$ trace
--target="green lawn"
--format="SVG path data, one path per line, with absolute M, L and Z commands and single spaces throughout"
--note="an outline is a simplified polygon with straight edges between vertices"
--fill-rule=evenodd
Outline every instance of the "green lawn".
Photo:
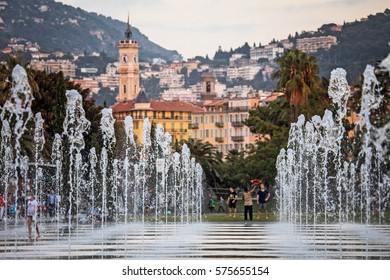
M 237 200 L 237 207 L 236 211 L 237 215 L 234 219 L 233 214 L 230 218 L 227 213 L 228 213 L 228 208 L 226 204 L 224 205 L 225 213 L 218 213 L 218 205 L 215 206 L 216 213 L 210 213 L 209 209 L 204 209 L 203 222 L 241 222 L 245 221 L 244 218 L 244 206 L 242 200 Z M 253 222 L 273 222 L 278 221 L 278 217 L 275 215 L 274 208 L 271 201 L 268 206 L 268 220 L 265 219 L 264 211 L 262 211 L 260 220 L 257 219 L 257 211 L 258 207 L 256 201 L 253 201 L 254 205 L 253 206 Z M 246 222 L 250 222 L 249 220 Z

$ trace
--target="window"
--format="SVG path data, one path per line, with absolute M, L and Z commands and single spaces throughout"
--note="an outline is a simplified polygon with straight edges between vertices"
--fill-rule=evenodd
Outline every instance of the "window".
M 203 130 L 200 130 L 200 138 L 203 139 Z
M 214 123 L 214 116 L 212 114 L 211 119 L 211 123 Z
M 123 85 L 123 92 L 126 93 L 126 85 Z
M 213 129 L 210 129 L 210 137 L 213 138 L 213 133 L 214 135 L 213 130 Z
M 209 93 L 211 92 L 211 83 L 210 82 L 206 82 L 206 92 Z
M 205 131 L 205 138 L 208 138 L 209 136 L 209 131 L 207 128 Z

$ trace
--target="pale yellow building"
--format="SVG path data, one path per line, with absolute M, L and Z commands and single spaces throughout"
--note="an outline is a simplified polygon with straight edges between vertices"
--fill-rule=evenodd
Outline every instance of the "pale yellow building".
M 203 109 L 199 107 L 189 103 L 175 100 L 171 101 L 161 100 L 148 100 L 144 92 L 141 92 L 136 100 L 123 103 L 118 103 L 112 107 L 115 119 L 119 122 L 123 122 L 126 116 L 132 116 L 134 125 L 134 133 L 136 136 L 138 144 L 142 142 L 143 123 L 145 118 L 149 118 L 149 120 L 156 129 L 159 124 L 163 126 L 165 132 L 169 132 L 172 136 L 172 144 L 191 138 L 193 138 L 192 119 L 192 115 L 195 113 L 203 112 Z
M 233 150 L 233 149 L 241 151 L 245 150 L 249 144 L 254 144 L 258 139 L 258 135 L 251 133 L 248 127 L 242 123 L 249 117 L 249 110 L 254 109 L 259 106 L 260 98 L 258 97 L 250 97 L 246 98 L 216 99 L 204 105 L 204 112 L 194 112 L 192 118 L 193 137 L 204 142 L 208 142 L 215 146 L 219 152 L 226 156 L 229 150 Z

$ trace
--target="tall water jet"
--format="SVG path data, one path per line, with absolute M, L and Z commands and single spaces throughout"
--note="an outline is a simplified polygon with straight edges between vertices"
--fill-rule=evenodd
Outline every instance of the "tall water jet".
M 98 161 L 95 147 L 94 147 L 90 149 L 88 158 L 90 163 L 89 170 L 89 177 L 88 175 L 89 182 L 89 186 L 88 191 L 89 195 L 90 195 L 88 200 L 90 203 L 89 214 L 87 211 L 87 218 L 90 218 L 91 222 L 92 229 L 93 229 L 96 222 L 96 213 L 95 209 L 96 207 L 95 196 L 96 190 L 95 186 L 96 186 L 98 182 L 97 175 L 97 163 Z
M 339 214 L 338 212 L 339 217 L 338 218 L 340 222 L 345 221 L 347 216 L 343 216 L 343 200 L 344 202 L 343 196 L 347 199 L 345 185 L 343 187 L 343 181 L 346 175 L 344 171 L 347 167 L 342 163 L 343 159 L 342 148 L 343 144 L 343 140 L 345 136 L 345 131 L 344 127 L 343 122 L 347 114 L 347 107 L 348 101 L 350 97 L 350 89 L 346 77 L 347 74 L 345 70 L 340 68 L 337 68 L 331 72 L 331 76 L 330 83 L 328 90 L 329 97 L 331 98 L 335 108 L 336 108 L 335 123 L 333 130 L 335 130 L 335 134 L 337 144 L 334 151 L 335 157 L 334 161 L 335 165 L 336 175 L 336 188 L 338 192 Z M 346 206 L 348 209 L 348 203 Z
M 145 199 L 146 191 L 150 192 L 149 191 L 148 187 L 152 185 L 150 183 L 153 166 L 152 165 L 154 162 L 152 147 L 151 134 L 151 124 L 148 118 L 146 118 L 143 123 L 143 137 L 142 146 L 139 157 L 139 163 L 137 169 L 138 179 L 137 177 L 138 184 L 136 183 L 134 187 L 135 199 L 135 204 L 137 204 L 137 211 L 136 216 L 140 208 L 142 212 L 141 215 L 143 224 L 145 221 Z M 150 201 L 148 207 L 151 207 L 151 203 Z M 141 203 L 141 205 L 138 204 Z
M 44 135 L 44 130 L 43 126 L 44 124 L 44 120 L 43 120 L 40 112 L 38 112 L 35 116 L 35 128 L 34 133 L 35 153 L 34 158 L 35 162 L 34 164 L 35 170 L 35 174 L 34 193 L 38 194 L 39 201 L 43 201 L 46 200 L 45 194 L 44 194 L 40 184 L 41 183 L 43 174 L 42 169 L 43 160 L 41 154 L 42 156 L 42 151 L 44 147 L 45 140 Z
M 62 185 L 63 181 L 62 170 L 63 164 L 62 145 L 62 141 L 61 136 L 57 133 L 56 132 L 54 139 L 52 147 L 52 151 L 51 158 L 52 162 L 55 166 L 55 192 L 57 196 L 61 193 L 62 193 Z M 60 219 L 61 215 L 59 205 L 59 200 L 55 205 L 55 214 L 56 218 L 57 228 L 59 227 Z M 59 243 L 60 232 L 58 230 L 57 233 L 57 243 Z
M 126 146 L 124 164 L 124 195 L 124 219 L 126 224 L 128 221 L 128 210 L 129 200 L 128 202 L 130 186 L 135 185 L 135 181 L 134 162 L 136 160 L 135 155 L 137 151 L 136 148 L 136 144 L 134 138 L 133 130 L 134 126 L 133 124 L 133 120 L 131 116 L 127 116 L 124 122 L 126 138 Z M 135 192 L 133 192 L 133 199 L 135 199 Z M 136 212 L 134 208 L 133 214 L 134 212 L 134 216 Z
M 103 141 L 103 146 L 101 154 L 101 163 L 102 185 L 102 215 L 104 218 L 109 217 L 112 219 L 114 208 L 113 210 L 112 191 L 113 191 L 112 184 L 113 179 L 112 176 L 113 165 L 112 158 L 113 148 L 116 142 L 114 126 L 115 120 L 112 115 L 112 109 L 102 109 L 102 116 L 100 124 L 100 128 L 102 133 Z M 104 224 L 104 219 L 102 219 L 102 227 Z
M 70 253 L 70 241 L 72 228 L 71 225 L 73 211 L 72 213 L 75 187 L 78 182 L 78 170 L 81 168 L 82 160 L 75 160 L 81 158 L 81 152 L 84 148 L 85 144 L 83 134 L 90 128 L 90 122 L 86 119 L 84 110 L 82 104 L 82 96 L 75 90 L 68 90 L 66 93 L 67 99 L 66 114 L 63 126 L 64 130 L 62 135 L 66 136 L 69 152 L 68 168 L 69 167 L 67 186 L 64 195 L 68 194 L 68 200 L 66 203 L 68 218 L 68 228 L 69 250 Z
M 13 129 L 5 128 L 6 136 L 2 140 L 7 141 L 12 141 L 4 145 L 14 144 L 13 150 L 6 147 L 5 156 L 5 164 L 13 167 L 12 174 L 5 183 L 6 184 L 5 191 L 6 194 L 10 193 L 14 197 L 11 201 L 12 204 L 10 209 L 14 209 L 14 213 L 15 217 L 15 227 L 17 223 L 17 198 L 19 190 L 19 178 L 22 176 L 21 171 L 23 168 L 24 157 L 22 153 L 21 140 L 27 129 L 27 125 L 33 117 L 31 109 L 32 102 L 34 99 L 31 93 L 31 89 L 28 82 L 27 74 L 24 68 L 19 65 L 16 65 L 12 72 L 12 81 L 11 96 L 5 103 L 1 112 L 1 119 L 3 122 L 7 119 L 6 126 L 12 124 L 13 124 Z M 8 197 L 5 201 L 5 217 L 8 217 Z M 17 245 L 17 238 L 15 238 L 15 248 Z M 15 228 L 15 237 L 17 237 L 16 226 Z M 11 190 L 8 185 L 8 183 L 11 187 Z M 11 170 L 5 170 L 8 172 Z M 6 224 L 6 230 L 8 229 Z
M 155 197 L 156 201 L 156 223 L 160 218 L 161 213 L 157 212 L 164 210 L 165 218 L 165 222 L 168 223 L 168 210 L 169 196 L 170 196 L 168 188 L 168 172 L 170 168 L 172 163 L 171 156 L 171 146 L 172 137 L 167 131 L 164 135 L 164 130 L 162 126 L 158 125 L 156 129 L 156 142 L 158 145 L 157 149 L 158 151 L 158 158 L 156 163 L 161 163 L 161 170 L 156 170 L 156 195 Z M 161 175 L 161 179 L 157 177 Z

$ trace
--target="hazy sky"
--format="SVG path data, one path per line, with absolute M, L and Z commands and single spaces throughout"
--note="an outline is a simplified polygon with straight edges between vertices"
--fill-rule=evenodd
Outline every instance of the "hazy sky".
M 384 10 L 390 7 L 389 0 L 266 0 L 113 0 L 62 0 L 61 2 L 90 11 L 96 12 L 123 21 L 127 21 L 127 11 L 129 11 L 131 24 L 135 26 L 152 41 L 168 49 L 175 49 L 186 58 L 190 58 L 196 55 L 208 55 L 212 57 L 220 45 L 225 51 L 240 46 L 247 42 L 251 45 L 255 42 L 265 44 L 269 43 L 272 39 L 283 39 L 296 32 L 315 30 L 325 23 L 343 24 L 344 21 L 353 21 Z

